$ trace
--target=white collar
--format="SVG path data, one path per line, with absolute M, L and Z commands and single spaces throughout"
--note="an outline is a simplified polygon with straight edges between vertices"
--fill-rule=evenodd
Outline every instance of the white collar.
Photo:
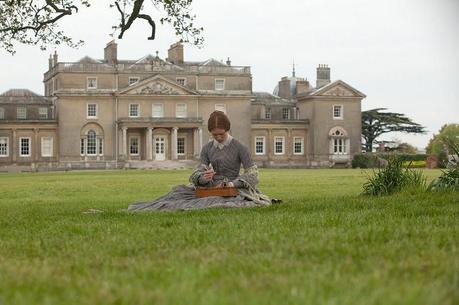
M 213 140 L 213 146 L 217 148 L 218 147 L 219 149 L 223 149 L 225 147 L 223 146 L 228 146 L 231 142 L 233 138 L 229 133 L 225 141 L 221 143 L 220 143 L 214 139 Z

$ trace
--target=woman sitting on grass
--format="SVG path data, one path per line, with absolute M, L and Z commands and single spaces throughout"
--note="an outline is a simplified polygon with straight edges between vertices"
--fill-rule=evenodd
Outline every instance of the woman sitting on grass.
M 128 211 L 167 210 L 182 210 L 199 209 L 215 207 L 248 207 L 262 205 L 270 205 L 271 201 L 268 197 L 260 192 L 256 187 L 258 183 L 258 175 L 257 166 L 253 163 L 250 153 L 247 148 L 229 134 L 230 126 L 230 122 L 227 116 L 221 111 L 214 111 L 210 116 L 208 123 L 208 130 L 212 134 L 213 140 L 206 144 L 202 149 L 200 157 L 200 164 L 193 172 L 189 178 L 191 185 L 180 185 L 173 188 L 171 192 L 153 201 L 136 203 L 129 206 Z M 235 187 L 239 190 L 239 195 L 232 197 L 224 197 L 214 196 L 197 198 L 195 194 L 195 189 L 202 187 L 222 187 L 220 186 Z M 240 175 L 241 164 L 244 169 L 244 173 Z

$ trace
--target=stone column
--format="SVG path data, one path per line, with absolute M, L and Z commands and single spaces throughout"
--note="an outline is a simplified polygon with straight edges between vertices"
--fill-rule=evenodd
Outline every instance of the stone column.
M 267 139 L 266 148 L 268 160 L 271 160 L 272 155 L 274 151 L 273 148 L 274 144 L 273 143 L 274 140 L 272 136 L 272 130 L 270 127 L 268 130 L 268 135 Z
M 33 154 L 32 161 L 34 162 L 38 161 L 39 156 L 38 152 L 40 147 L 40 152 L 41 150 L 41 143 L 39 143 L 39 140 L 38 135 L 39 130 L 38 128 L 34 128 L 34 144 L 33 146 L 31 142 L 30 145 L 30 146 L 32 149 L 34 145 L 35 147 Z
M 293 154 L 293 143 L 292 132 L 290 128 L 288 128 L 287 131 L 286 148 L 285 146 L 286 151 L 286 155 L 290 158 Z
M 147 160 L 150 161 L 153 159 L 152 150 L 152 132 L 153 128 L 148 127 L 147 130 L 146 148 L 147 151 L 146 152 Z
M 198 129 L 196 128 L 194 129 L 193 130 L 193 155 L 195 158 L 199 158 L 200 154 L 199 150 L 198 149 Z
M 17 138 L 16 129 L 14 128 L 12 129 L 13 133 L 12 140 L 11 146 L 12 144 L 12 160 L 14 164 L 16 162 L 18 149 L 16 148 L 18 147 Z M 20 147 L 19 148 L 20 150 Z
M 200 154 L 203 144 L 202 133 L 202 128 L 198 128 L 198 151 L 199 151 L 198 153 Z
M 172 160 L 176 160 L 177 158 L 177 133 L 178 127 L 174 127 L 172 128 L 171 141 L 171 146 L 170 144 L 171 150 L 171 156 Z
M 123 127 L 122 130 L 122 153 L 125 159 L 127 159 L 127 127 Z

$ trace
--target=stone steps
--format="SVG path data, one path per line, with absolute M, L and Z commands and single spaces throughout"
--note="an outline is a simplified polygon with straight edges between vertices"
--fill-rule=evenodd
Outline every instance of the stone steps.
M 195 167 L 198 163 L 198 161 L 192 160 L 167 160 L 163 161 L 130 161 L 125 163 L 125 168 L 136 169 L 190 169 Z

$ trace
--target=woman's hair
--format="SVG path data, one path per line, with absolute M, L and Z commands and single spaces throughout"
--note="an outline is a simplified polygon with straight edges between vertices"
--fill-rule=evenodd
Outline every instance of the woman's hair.
M 215 111 L 210 114 L 210 116 L 208 122 L 208 128 L 209 132 L 216 128 L 222 129 L 226 131 L 230 131 L 231 124 L 228 118 L 224 112 L 220 111 Z

